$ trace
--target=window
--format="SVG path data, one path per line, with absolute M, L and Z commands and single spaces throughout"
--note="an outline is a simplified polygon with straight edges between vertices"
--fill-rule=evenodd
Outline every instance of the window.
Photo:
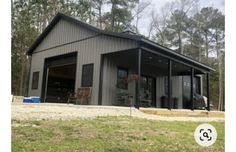
M 83 65 L 82 72 L 82 87 L 91 87 L 93 83 L 93 68 L 94 64 L 85 64 L 87 65 Z
M 33 72 L 32 85 L 32 89 L 38 89 L 39 73 L 40 72 Z
M 126 80 L 128 76 L 128 70 L 123 68 L 118 68 L 117 77 L 117 88 L 124 89 L 128 90 L 126 89 L 128 89 L 128 84 Z

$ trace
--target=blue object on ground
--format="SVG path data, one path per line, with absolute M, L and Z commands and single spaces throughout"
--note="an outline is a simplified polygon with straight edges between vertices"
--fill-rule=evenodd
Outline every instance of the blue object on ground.
M 23 102 L 26 103 L 40 103 L 41 100 L 40 97 L 24 97 Z
M 26 103 L 32 103 L 32 99 L 29 97 L 24 97 L 23 102 Z
M 31 97 L 32 102 L 35 103 L 40 103 L 40 97 Z

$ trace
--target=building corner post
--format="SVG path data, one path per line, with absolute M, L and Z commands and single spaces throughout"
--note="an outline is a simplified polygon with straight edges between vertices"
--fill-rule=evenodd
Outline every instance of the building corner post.
M 102 96 L 103 82 L 103 75 L 104 61 L 104 55 L 101 55 L 100 58 L 100 67 L 99 82 L 99 90 L 98 101 L 98 105 L 102 105 Z

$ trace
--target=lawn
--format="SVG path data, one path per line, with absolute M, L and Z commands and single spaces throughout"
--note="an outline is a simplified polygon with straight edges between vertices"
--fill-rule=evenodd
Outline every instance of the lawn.
M 95 119 L 73 120 L 64 121 L 60 120 L 40 121 L 22 121 L 12 120 L 12 152 L 30 152 L 34 151 L 41 152 L 78 152 L 82 151 L 121 152 L 141 151 L 166 152 L 176 151 L 185 152 L 197 151 L 212 152 L 224 152 L 224 122 L 211 122 L 210 124 L 214 125 L 218 133 L 218 137 L 216 143 L 209 147 L 205 148 L 198 146 L 193 137 L 193 133 L 196 127 L 202 123 L 198 122 L 179 122 L 155 121 L 126 117 L 99 117 Z

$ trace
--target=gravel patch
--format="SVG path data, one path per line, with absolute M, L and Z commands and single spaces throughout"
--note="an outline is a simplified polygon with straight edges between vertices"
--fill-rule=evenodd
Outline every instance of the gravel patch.
M 43 103 L 38 104 L 28 103 L 12 103 L 12 119 L 15 120 L 63 120 L 86 119 L 92 119 L 101 116 L 130 116 L 130 107 L 105 106 L 82 105 L 65 104 Z M 151 120 L 174 121 L 189 121 L 206 122 L 217 121 L 224 122 L 224 118 L 201 117 L 170 117 L 153 115 L 144 113 L 135 108 L 131 108 L 131 113 L 132 117 L 141 118 Z

